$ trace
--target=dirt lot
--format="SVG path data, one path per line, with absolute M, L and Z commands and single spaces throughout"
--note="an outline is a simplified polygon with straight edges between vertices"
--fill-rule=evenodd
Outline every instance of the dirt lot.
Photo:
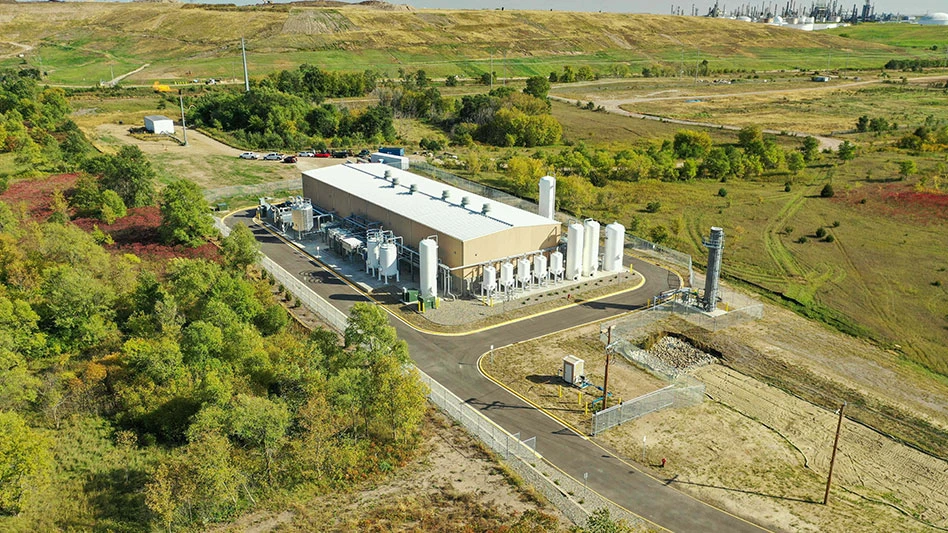
M 493 358 L 486 356 L 481 361 L 482 368 L 488 375 L 500 377 L 504 384 L 519 394 L 584 433 L 589 433 L 591 416 L 597 400 L 602 397 L 602 391 L 595 387 L 604 384 L 605 355 L 600 342 L 598 325 L 591 325 L 558 333 L 536 340 L 517 344 L 495 351 Z M 667 383 L 635 367 L 620 357 L 613 356 L 611 360 L 609 372 L 610 405 L 639 396 L 664 387 Z M 586 378 L 594 384 L 581 390 L 566 385 L 560 378 L 565 355 L 574 355 L 584 360 Z M 586 404 L 592 404 L 587 412 Z
M 751 518 L 778 531 L 930 531 L 934 528 L 948 528 L 948 462 L 905 445 L 848 418 L 843 425 L 830 506 L 821 505 L 837 418 L 836 413 L 718 363 L 693 371 L 693 375 L 706 384 L 707 401 L 693 408 L 659 411 L 601 434 L 595 439 L 684 491 L 736 514 Z M 705 336 L 719 342 L 725 337 L 740 358 L 807 366 L 831 383 L 855 388 L 872 400 L 887 399 L 885 385 L 899 406 L 935 404 L 944 407 L 936 382 L 927 388 L 899 387 L 900 367 L 865 358 L 868 346 L 769 307 L 766 319 Z M 593 381 L 601 384 L 603 363 L 596 325 L 566 332 L 496 351 L 493 364 L 486 357 L 482 364 L 491 375 L 504 376 L 504 383 L 535 402 L 551 408 L 553 414 L 583 429 L 589 425 L 572 392 L 563 406 L 544 378 L 556 375 L 563 355 L 571 352 L 585 359 Z M 614 372 L 620 365 L 610 367 L 610 389 L 643 393 L 663 385 L 660 381 L 632 368 Z M 647 438 L 647 455 L 643 461 L 642 437 Z M 939 408 L 930 407 L 927 412 L 938 419 Z M 669 460 L 665 469 L 657 468 L 662 458 Z M 673 330 L 688 330 L 679 324 Z
M 302 171 L 339 164 L 345 160 L 329 158 L 300 158 L 294 165 L 275 161 L 245 160 L 236 157 L 243 151 L 223 144 L 195 130 L 187 130 L 189 146 L 185 147 L 169 137 L 155 136 L 129 135 L 129 125 L 109 124 L 97 125 L 91 137 L 101 150 L 115 149 L 122 144 L 135 144 L 149 157 L 159 174 L 159 179 L 166 181 L 175 178 L 186 178 L 207 189 L 233 185 L 243 185 L 272 182 L 299 178 Z M 180 128 L 176 128 L 176 133 L 180 136 Z

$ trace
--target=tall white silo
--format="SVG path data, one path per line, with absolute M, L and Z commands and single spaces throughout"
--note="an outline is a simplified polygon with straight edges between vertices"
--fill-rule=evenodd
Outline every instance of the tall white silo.
M 599 250 L 600 224 L 596 221 L 592 219 L 586 219 L 583 225 L 584 231 L 582 272 L 583 276 L 591 276 L 595 274 L 599 267 Z
M 500 285 L 504 290 L 506 292 L 511 290 L 515 283 L 514 270 L 514 266 L 510 261 L 505 261 L 501 266 Z
M 520 258 L 517 263 L 517 280 L 520 284 L 525 290 L 532 280 L 531 267 L 531 263 L 529 259 L 525 258 Z
M 564 273 L 563 260 L 563 254 L 557 250 L 550 254 L 550 268 L 549 272 L 553 279 L 554 283 L 560 281 L 562 278 Z
M 481 288 L 481 294 L 485 296 L 490 296 L 497 288 L 497 282 L 496 267 L 489 265 L 483 268 L 483 276 Z
M 609 272 L 618 272 L 623 270 L 623 263 L 625 232 L 625 227 L 616 221 L 606 226 L 606 237 L 603 270 Z
M 555 197 L 556 181 L 554 177 L 550 176 L 544 176 L 539 181 L 539 206 L 538 211 L 540 216 L 550 219 L 554 219 L 555 215 Z
M 435 240 L 426 238 L 421 241 L 419 245 L 420 263 L 420 293 L 423 298 L 437 297 L 437 266 L 438 244 Z
M 568 280 L 577 280 L 581 274 L 583 264 L 584 236 L 584 230 L 583 225 L 575 222 L 568 225 L 567 238 L 567 251 L 565 275 Z

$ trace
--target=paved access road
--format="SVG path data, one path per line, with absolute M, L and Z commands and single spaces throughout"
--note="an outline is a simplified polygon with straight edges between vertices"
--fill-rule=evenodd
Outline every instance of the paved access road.
M 690 497 L 617 459 L 609 452 L 532 407 L 482 375 L 477 368 L 477 359 L 492 346 L 499 347 L 638 309 L 651 297 L 677 284 L 679 280 L 665 270 L 646 262 L 634 261 L 634 268 L 645 276 L 646 284 L 635 291 L 571 307 L 555 312 L 463 336 L 447 336 L 423 333 L 397 320 L 391 320 L 401 338 L 407 340 L 412 358 L 422 370 L 511 433 L 520 432 L 522 438 L 537 437 L 537 451 L 546 459 L 574 478 L 581 479 L 587 472 L 589 487 L 629 510 L 669 530 L 679 532 L 760 532 L 761 528 Z M 325 274 L 314 276 L 325 281 L 312 284 L 313 277 L 299 274 L 323 270 L 315 261 L 252 222 L 253 210 L 233 215 L 226 220 L 228 226 L 240 221 L 252 229 L 261 245 L 262 252 L 305 283 L 317 293 L 346 313 L 354 303 L 370 299 L 348 285 Z

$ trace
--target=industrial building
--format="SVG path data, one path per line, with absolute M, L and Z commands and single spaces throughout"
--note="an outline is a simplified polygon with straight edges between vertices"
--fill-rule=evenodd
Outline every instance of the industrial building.
M 174 134 L 174 124 L 171 118 L 159 115 L 144 116 L 144 125 L 147 132 L 155 134 Z
M 424 238 L 435 236 L 438 246 L 437 260 L 451 270 L 454 277 L 465 278 L 477 273 L 471 269 L 490 261 L 551 248 L 558 245 L 561 231 L 559 222 L 388 165 L 371 164 L 345 164 L 308 171 L 302 174 L 303 195 L 321 210 L 332 212 L 338 220 L 356 216 L 375 225 L 375 229 L 384 229 L 403 239 L 404 244 L 415 249 Z
M 922 17 L 917 20 L 918 24 L 923 25 L 948 26 L 948 14 L 940 12 L 936 12 Z

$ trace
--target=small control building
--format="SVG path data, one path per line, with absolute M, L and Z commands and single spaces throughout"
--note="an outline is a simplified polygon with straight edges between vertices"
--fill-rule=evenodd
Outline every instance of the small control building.
M 151 115 L 145 117 L 144 120 L 145 129 L 150 133 L 157 134 L 167 134 L 174 135 L 174 124 L 171 118 L 160 115 Z

